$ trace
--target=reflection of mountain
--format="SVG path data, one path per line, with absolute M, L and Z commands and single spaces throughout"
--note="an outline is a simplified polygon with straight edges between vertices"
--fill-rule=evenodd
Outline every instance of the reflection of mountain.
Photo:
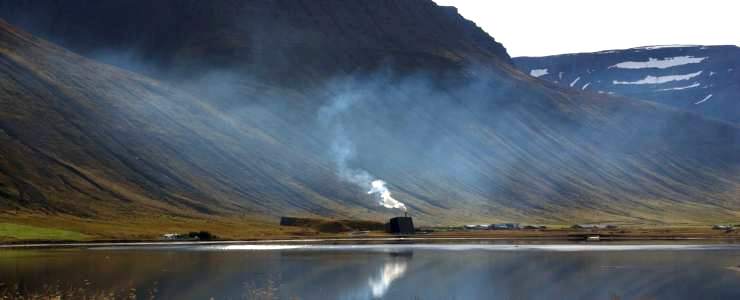
M 439 7 L 429 0 L 389 1 L 233 1 L 143 1 L 28 0 L 0 2 L 0 16 L 89 58 L 116 64 L 127 71 L 86 59 L 6 25 L 0 26 L 0 143 L 0 207 L 30 213 L 46 212 L 93 219 L 135 218 L 169 221 L 170 215 L 214 219 L 225 217 L 272 217 L 284 214 L 385 219 L 388 215 L 364 193 L 368 188 L 349 183 L 337 177 L 336 158 L 330 146 L 336 135 L 345 134 L 352 141 L 355 155 L 347 160 L 351 167 L 364 169 L 387 182 L 397 198 L 407 204 L 421 224 L 504 219 L 560 223 L 581 221 L 672 222 L 716 222 L 735 219 L 740 213 L 740 130 L 736 127 L 647 103 L 569 90 L 526 76 L 513 68 L 504 47 L 450 8 Z M 320 125 L 320 110 L 335 103 L 348 103 L 327 130 Z
M 43 290 L 43 284 L 59 282 L 63 286 L 84 287 L 92 291 L 125 291 L 135 286 L 143 298 L 155 284 L 158 289 L 157 298 L 170 299 L 241 299 L 253 293 L 269 293 L 280 299 L 370 299 L 374 297 L 393 299 L 570 299 L 611 299 L 615 295 L 625 299 L 740 299 L 740 292 L 737 288 L 738 273 L 727 268 L 737 264 L 735 251 L 591 251 L 568 252 L 524 250 L 501 251 L 455 250 L 447 251 L 432 250 L 414 250 L 414 256 L 394 256 L 382 251 L 365 251 L 348 248 L 341 250 L 231 251 L 182 249 L 178 250 L 68 251 L 44 250 L 16 257 L 9 255 L 0 255 L 0 271 L 6 284 L 23 281 L 28 290 Z M 83 286 L 87 279 L 91 286 Z

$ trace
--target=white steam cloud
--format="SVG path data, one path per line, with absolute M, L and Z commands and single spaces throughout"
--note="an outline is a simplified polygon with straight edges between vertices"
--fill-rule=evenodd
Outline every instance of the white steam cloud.
M 323 126 L 331 128 L 334 133 L 331 146 L 331 151 L 332 157 L 335 161 L 339 177 L 346 181 L 357 185 L 364 188 L 369 188 L 368 194 L 375 195 L 380 206 L 391 209 L 400 209 L 407 212 L 407 208 L 405 204 L 393 198 L 391 193 L 385 181 L 378 179 L 366 171 L 361 169 L 351 168 L 348 164 L 355 154 L 355 149 L 354 144 L 347 135 L 338 117 L 343 112 L 349 110 L 354 103 L 361 100 L 359 96 L 355 93 L 336 96 L 330 104 L 321 108 L 319 112 L 319 118 Z
M 371 189 L 367 194 L 373 194 L 378 195 L 379 199 L 379 204 L 384 207 L 394 209 L 400 209 L 404 211 L 407 211 L 405 204 L 393 198 L 390 191 L 386 186 L 386 182 L 382 180 L 375 180 L 371 182 Z

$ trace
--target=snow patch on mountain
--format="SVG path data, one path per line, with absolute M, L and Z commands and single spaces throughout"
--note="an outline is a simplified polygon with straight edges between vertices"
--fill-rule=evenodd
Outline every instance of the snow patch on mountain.
M 709 100 L 713 97 L 713 94 L 710 94 L 703 99 L 693 104 L 700 104 L 705 102 Z
M 539 77 L 544 76 L 549 74 L 548 69 L 534 69 L 530 71 L 530 76 L 537 77 Z
M 671 91 L 684 90 L 701 86 L 701 84 L 697 82 L 696 82 L 692 84 L 691 85 L 678 87 L 670 88 L 660 89 L 657 91 Z
M 700 63 L 709 57 L 678 56 L 676 57 L 671 57 L 662 59 L 650 58 L 646 61 L 627 61 L 616 64 L 609 67 L 609 68 L 632 69 L 641 69 L 652 68 L 665 69 L 673 67 L 691 64 Z
M 636 81 L 622 81 L 614 80 L 613 83 L 615 85 L 633 85 L 656 84 L 661 84 L 676 81 L 682 81 L 689 80 L 702 74 L 704 71 L 699 71 L 694 73 L 679 75 L 657 76 L 648 75 L 643 79 Z
M 698 47 L 698 45 L 687 45 L 675 44 L 673 45 L 658 45 L 652 46 L 636 47 L 631 49 L 633 49 L 652 50 L 670 48 L 681 48 L 694 47 Z
M 582 77 L 577 77 L 575 80 L 570 83 L 570 87 L 574 87 L 581 78 Z

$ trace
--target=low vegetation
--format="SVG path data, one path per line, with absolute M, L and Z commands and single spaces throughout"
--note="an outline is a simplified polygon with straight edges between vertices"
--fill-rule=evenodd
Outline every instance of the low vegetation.
M 5 240 L 33 240 L 56 241 L 76 241 L 87 240 L 91 238 L 91 236 L 73 231 L 51 228 L 40 227 L 8 223 L 0 223 L 0 241 Z
M 163 239 L 163 235 L 169 233 L 181 233 L 187 236 L 192 232 L 200 236 L 203 231 L 205 239 L 222 239 L 226 240 L 243 239 L 285 238 L 295 236 L 318 235 L 316 231 L 299 228 L 278 226 L 278 219 L 261 219 L 253 217 L 233 218 L 222 217 L 215 218 L 157 215 L 147 215 L 131 217 L 123 216 L 117 218 L 97 219 L 82 218 L 66 215 L 52 215 L 30 214 L 8 216 L 0 214 L 0 243 L 29 242 L 90 241 L 128 241 L 159 240 Z
M 108 300 L 119 299 L 146 299 L 151 300 L 169 298 L 160 295 L 160 290 L 156 281 L 152 283 L 148 288 L 138 289 L 133 287 L 115 288 L 102 288 L 98 287 L 92 282 L 86 280 L 78 285 L 70 286 L 65 286 L 59 283 L 51 284 L 46 284 L 39 288 L 35 289 L 30 289 L 17 284 L 10 285 L 0 282 L 0 300 L 36 300 L 69 299 Z M 278 286 L 273 280 L 269 280 L 262 286 L 251 283 L 245 283 L 243 292 L 237 297 L 228 299 L 238 299 L 261 300 L 281 299 Z M 297 297 L 293 297 L 289 299 L 300 299 Z
M 305 228 L 312 229 L 322 233 L 336 233 L 356 231 L 385 231 L 385 224 L 380 222 L 361 220 L 333 220 L 309 218 L 281 217 L 281 225 L 285 226 Z

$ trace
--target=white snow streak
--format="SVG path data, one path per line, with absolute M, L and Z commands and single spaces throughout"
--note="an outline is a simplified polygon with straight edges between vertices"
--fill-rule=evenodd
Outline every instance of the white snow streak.
M 648 61 L 628 61 L 619 63 L 609 67 L 609 68 L 634 69 L 656 68 L 660 69 L 664 69 L 683 65 L 699 63 L 708 58 L 706 57 L 680 56 L 672 57 L 661 59 L 649 58 Z
M 660 89 L 657 91 L 668 91 L 683 90 L 698 87 L 702 84 L 696 82 L 692 84 L 687 86 L 676 87 L 672 88 Z
M 631 85 L 654 84 L 661 84 L 674 81 L 680 81 L 689 80 L 697 76 L 701 75 L 704 71 L 699 71 L 695 73 L 681 75 L 655 76 L 648 75 L 648 76 L 641 80 L 631 82 L 625 81 L 620 81 L 614 80 L 612 84 L 619 85 Z
M 585 90 L 591 85 L 591 82 L 586 83 L 582 88 L 580 89 Z
M 548 69 L 534 69 L 530 71 L 530 75 L 534 77 L 540 77 L 549 74 Z
M 700 104 L 709 100 L 713 97 L 713 94 L 710 94 L 703 99 L 702 100 L 695 103 L 693 104 Z
M 697 45 L 686 45 L 677 44 L 673 45 L 657 45 L 653 46 L 637 47 L 632 49 L 654 50 L 656 49 L 673 48 L 678 48 L 693 47 L 697 47 Z
M 574 87 L 581 78 L 582 77 L 577 77 L 574 81 L 570 83 L 570 87 Z

